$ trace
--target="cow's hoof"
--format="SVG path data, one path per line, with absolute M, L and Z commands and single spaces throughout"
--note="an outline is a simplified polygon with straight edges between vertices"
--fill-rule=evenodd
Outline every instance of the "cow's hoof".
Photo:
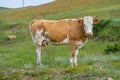
M 73 62 L 72 64 L 70 64 L 71 67 L 75 67 L 74 66 Z
M 43 64 L 41 63 L 37 63 L 38 66 L 43 66 Z
M 44 67 L 43 64 L 37 64 L 36 67 L 39 68 L 43 68 Z
M 79 65 L 77 64 L 79 63 L 74 63 L 75 66 Z

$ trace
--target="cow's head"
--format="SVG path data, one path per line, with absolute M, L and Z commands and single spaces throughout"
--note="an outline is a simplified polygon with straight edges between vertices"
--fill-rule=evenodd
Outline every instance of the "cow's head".
M 93 35 L 92 28 L 93 30 L 93 24 L 95 24 L 99 22 L 99 18 L 90 16 L 86 16 L 83 18 L 84 28 L 85 32 L 87 36 Z

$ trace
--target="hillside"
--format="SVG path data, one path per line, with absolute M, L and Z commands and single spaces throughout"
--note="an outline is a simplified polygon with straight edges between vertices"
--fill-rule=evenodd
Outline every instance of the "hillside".
M 87 0 L 80 0 L 82 1 L 76 0 L 66 0 L 68 1 L 61 0 L 57 0 L 48 4 L 41 5 L 39 6 L 20 9 L 15 9 L 10 11 L 3 14 L 1 13 L 3 15 L 0 15 L 1 18 L 7 20 L 15 20 L 19 18 L 19 19 L 23 19 L 27 18 L 32 19 L 38 18 L 53 19 L 65 18 L 76 17 L 81 17 L 85 15 L 89 15 L 98 16 L 101 18 L 113 18 L 117 19 L 120 18 L 120 7 L 119 9 L 120 5 L 120 1 L 118 0 L 112 1 L 114 0 L 100 0 L 96 1 L 96 0 L 91 1 Z
M 9 8 L 1 7 L 0 6 L 0 10 L 7 9 Z
M 56 1 L 50 3 L 38 6 L 34 6 L 24 8 L 0 10 L 0 80 L 54 80 L 108 80 L 105 78 L 113 78 L 113 80 L 119 80 L 120 78 L 120 45 L 116 42 L 120 42 L 120 4 L 120 0 L 54 0 Z M 83 48 L 79 50 L 78 59 L 78 65 L 74 67 L 70 67 L 69 64 L 69 49 L 67 45 L 55 46 L 50 44 L 44 48 L 42 50 L 42 55 L 43 67 L 36 65 L 36 47 L 31 38 L 30 32 L 29 29 L 29 22 L 33 20 L 34 19 L 56 19 L 73 18 L 77 18 L 82 17 L 87 15 L 94 16 L 98 16 L 100 19 L 100 23 L 95 25 L 93 30 L 94 34 L 84 46 Z M 6 37 L 9 35 L 15 35 L 17 39 L 10 40 Z

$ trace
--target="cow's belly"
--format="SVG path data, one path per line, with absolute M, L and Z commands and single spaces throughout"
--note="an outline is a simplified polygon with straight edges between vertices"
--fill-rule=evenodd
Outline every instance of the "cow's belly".
M 68 44 L 69 40 L 69 38 L 66 38 L 59 42 L 50 40 L 51 39 L 47 38 L 46 41 L 53 44 L 57 45 L 62 44 Z

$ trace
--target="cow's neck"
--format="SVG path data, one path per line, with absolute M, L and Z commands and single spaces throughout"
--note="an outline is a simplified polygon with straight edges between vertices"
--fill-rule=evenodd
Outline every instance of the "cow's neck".
M 88 39 L 88 37 L 85 32 L 84 28 L 84 24 L 82 24 L 82 26 L 80 27 L 82 27 L 81 31 L 82 33 L 81 38 L 82 42 L 84 42 L 85 43 Z

